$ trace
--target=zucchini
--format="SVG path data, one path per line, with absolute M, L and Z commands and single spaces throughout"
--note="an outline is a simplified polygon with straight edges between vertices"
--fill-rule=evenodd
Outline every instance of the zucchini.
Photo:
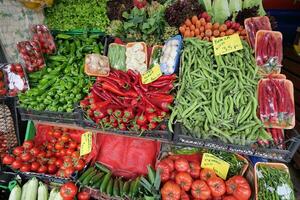
M 46 185 L 44 183 L 40 182 L 39 181 L 38 194 L 38 200 L 48 200 L 48 189 Z
M 20 186 L 17 184 L 12 190 L 9 197 L 9 200 L 21 200 L 21 195 L 22 191 Z
M 99 170 L 106 173 L 110 173 L 110 171 L 107 167 L 102 164 L 98 162 L 96 162 L 95 165 Z

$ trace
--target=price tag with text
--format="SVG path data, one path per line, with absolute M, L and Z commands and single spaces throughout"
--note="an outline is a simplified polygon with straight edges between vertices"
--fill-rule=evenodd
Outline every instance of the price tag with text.
M 155 65 L 154 67 L 147 71 L 143 74 L 142 75 L 142 83 L 144 84 L 148 84 L 156 80 L 161 76 L 162 76 L 162 71 L 161 73 L 160 67 L 159 65 Z
M 87 154 L 91 152 L 92 148 L 92 132 L 86 132 L 81 135 L 81 141 L 80 152 L 80 156 L 86 155 Z
M 226 180 L 227 175 L 229 170 L 230 164 L 219 158 L 213 155 L 208 153 L 204 153 L 203 156 L 201 164 L 201 168 L 206 168 L 213 169 L 218 176 L 223 179 Z
M 233 35 L 216 38 L 214 38 L 212 42 L 213 42 L 214 53 L 216 56 L 225 54 L 229 53 L 243 49 L 242 43 L 240 38 L 238 34 L 233 34 Z

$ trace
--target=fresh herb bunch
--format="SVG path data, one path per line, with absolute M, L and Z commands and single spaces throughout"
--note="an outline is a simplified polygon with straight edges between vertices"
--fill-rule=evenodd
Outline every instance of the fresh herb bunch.
M 258 11 L 259 7 L 257 6 L 255 6 L 251 8 L 245 8 L 237 13 L 236 18 L 235 16 L 235 20 L 231 15 L 230 20 L 234 20 L 234 21 L 240 23 L 238 24 L 244 25 L 244 20 L 251 17 L 255 17 L 258 16 Z
M 79 29 L 94 28 L 103 31 L 105 30 L 109 23 L 109 20 L 106 13 L 107 11 L 107 0 L 57 0 L 55 4 L 51 7 L 45 9 L 45 14 L 46 18 L 45 21 L 48 26 L 51 29 L 66 30 Z
M 169 25 L 178 27 L 188 18 L 190 18 L 195 15 L 197 16 L 203 12 L 204 10 L 197 0 L 187 0 L 183 1 L 181 0 L 177 0 L 174 4 L 170 5 L 166 10 L 165 14 L 165 18 Z
M 107 14 L 109 19 L 112 20 L 121 20 L 122 18 L 122 13 L 126 11 L 128 11 L 133 8 L 133 5 L 132 0 L 121 0 L 117 1 L 113 0 L 109 0 L 107 4 Z

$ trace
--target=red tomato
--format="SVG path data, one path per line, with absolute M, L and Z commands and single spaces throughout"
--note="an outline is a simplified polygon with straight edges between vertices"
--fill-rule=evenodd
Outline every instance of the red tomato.
M 55 145 L 55 149 L 58 150 L 62 150 L 64 147 L 64 143 L 62 142 L 57 142 Z
M 20 167 L 20 171 L 23 172 L 29 172 L 31 168 L 31 165 L 29 164 L 24 164 Z
M 173 182 L 174 181 L 169 181 L 167 182 L 163 185 L 163 186 L 161 190 L 162 200 L 178 200 L 180 199 L 181 191 L 180 186 Z
M 68 142 L 70 140 L 70 136 L 66 134 L 63 134 L 60 138 L 60 140 L 64 142 Z
M 55 161 L 55 165 L 59 167 L 61 167 L 63 164 L 63 160 L 62 159 L 58 159 Z
M 57 167 L 53 164 L 49 164 L 48 167 L 48 173 L 51 174 L 55 174 L 57 171 Z
M 25 140 L 22 146 L 26 149 L 30 149 L 34 146 L 34 142 L 31 140 L 27 140 L 26 142 Z
M 54 144 L 50 143 L 48 144 L 47 145 L 47 150 L 53 150 L 54 148 Z
M 89 200 L 90 198 L 90 194 L 87 192 L 83 192 L 85 191 L 78 193 L 77 196 L 78 200 Z
M 60 168 L 56 174 L 57 176 L 61 177 L 65 177 L 64 170 L 61 169 Z
M 62 134 L 60 130 L 56 130 L 53 132 L 53 136 L 56 138 L 60 138 Z
M 54 132 L 51 130 L 50 130 L 46 133 L 50 136 L 54 136 L 53 135 Z
M 170 171 L 170 172 L 174 171 L 174 161 L 169 158 L 165 158 L 167 159 L 164 159 L 160 162 L 164 162 L 168 164 Z
M 7 165 L 11 165 L 15 160 L 16 159 L 12 156 L 8 154 L 5 154 L 2 160 L 2 163 Z
M 176 171 L 173 171 L 171 174 L 169 179 L 175 181 L 176 173 L 177 175 Z
M 38 168 L 37 172 L 40 173 L 47 173 L 47 169 L 48 169 L 46 166 L 42 165 Z
M 66 150 L 66 155 L 67 155 L 71 156 L 74 151 L 74 149 L 70 149 L 70 148 Z
M 168 164 L 164 162 L 161 162 L 157 164 L 157 169 L 155 169 L 160 171 L 160 173 L 161 181 L 164 182 L 168 180 L 169 180 L 170 176 L 170 170 Z
M 22 166 L 22 162 L 19 160 L 15 160 L 12 164 L 12 168 L 14 169 L 18 169 Z
M 48 162 L 49 166 L 51 164 L 55 164 L 55 163 L 57 159 L 56 157 L 51 157 Z
M 77 147 L 77 143 L 75 141 L 71 141 L 69 144 L 69 148 L 74 149 L 78 148 Z
M 201 180 L 197 180 L 193 182 L 191 188 L 191 193 L 194 198 L 203 199 L 209 199 L 211 196 L 211 192 L 209 188 L 205 182 L 206 181 Z
M 80 152 L 78 151 L 74 151 L 71 156 L 74 158 L 78 159 L 80 156 Z
M 36 147 L 33 147 L 30 151 L 31 154 L 35 157 L 37 157 L 40 152 L 40 149 Z
M 190 173 L 192 177 L 192 178 L 197 179 L 201 176 L 200 175 L 201 167 L 199 162 L 192 161 L 189 163 L 191 171 Z
M 22 154 L 24 150 L 24 147 L 23 146 L 19 146 L 17 147 L 13 150 L 13 154 L 17 156 Z
M 180 200 L 190 200 L 189 195 L 183 190 L 181 190 Z
M 251 194 L 251 190 L 250 186 L 248 182 L 244 177 L 240 176 L 235 176 L 226 181 L 226 188 L 227 194 L 231 194 L 232 195 L 238 199 L 241 200 L 247 200 L 250 198 Z
M 180 172 L 184 172 L 189 170 L 190 168 L 189 169 L 189 164 L 187 160 L 182 158 L 178 158 L 180 159 L 175 160 L 175 169 Z
M 60 149 L 60 156 L 63 157 L 66 155 L 66 149 L 62 149 L 61 151 Z
M 40 163 L 35 161 L 36 162 L 32 162 L 31 165 L 31 171 L 35 172 L 39 169 L 40 165 Z
M 210 178 L 212 177 L 216 177 L 216 175 L 214 171 L 214 170 L 206 168 L 205 168 L 201 170 L 200 175 L 200 179 L 206 181 Z
M 21 157 L 21 160 L 26 162 L 31 160 L 32 159 L 32 155 L 30 153 L 26 152 L 25 152 L 23 153 L 22 153 L 20 157 Z
M 48 150 L 46 153 L 45 157 L 47 158 L 51 158 L 54 154 L 53 152 Z
M 175 179 L 176 183 L 180 186 L 182 190 L 187 191 L 189 191 L 191 187 L 193 180 L 189 173 L 185 172 L 179 172 L 175 177 Z
M 70 177 L 75 171 L 74 167 L 69 167 L 67 168 L 66 168 L 64 172 L 66 177 Z
M 81 160 L 76 161 L 75 164 L 75 169 L 78 171 L 82 170 L 84 168 L 85 164 L 83 161 L 84 160 L 79 159 Z
M 233 196 L 229 195 L 231 196 L 227 196 L 223 197 L 223 199 L 221 200 L 239 200 Z
M 220 197 L 225 194 L 226 190 L 226 187 L 224 182 L 221 178 L 217 177 L 212 177 L 207 180 L 207 183 L 211 191 L 213 197 Z
M 63 198 L 65 200 L 72 200 L 76 195 L 78 190 L 76 186 L 73 182 L 69 182 L 62 185 L 62 186 L 60 190 L 60 194 Z

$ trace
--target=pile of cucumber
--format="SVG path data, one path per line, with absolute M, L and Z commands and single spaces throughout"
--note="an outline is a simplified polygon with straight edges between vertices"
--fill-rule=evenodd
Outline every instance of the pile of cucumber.
M 78 180 L 81 185 L 81 186 L 90 187 L 95 189 L 99 189 L 101 193 L 103 193 L 111 197 L 128 197 L 132 198 L 137 196 L 140 187 L 140 183 L 141 177 L 137 177 L 136 179 L 130 180 L 125 180 L 124 178 L 120 177 L 113 177 L 113 176 L 110 170 L 105 166 L 99 163 L 95 163 L 95 165 L 90 167 L 84 172 L 82 174 L 79 178 Z

